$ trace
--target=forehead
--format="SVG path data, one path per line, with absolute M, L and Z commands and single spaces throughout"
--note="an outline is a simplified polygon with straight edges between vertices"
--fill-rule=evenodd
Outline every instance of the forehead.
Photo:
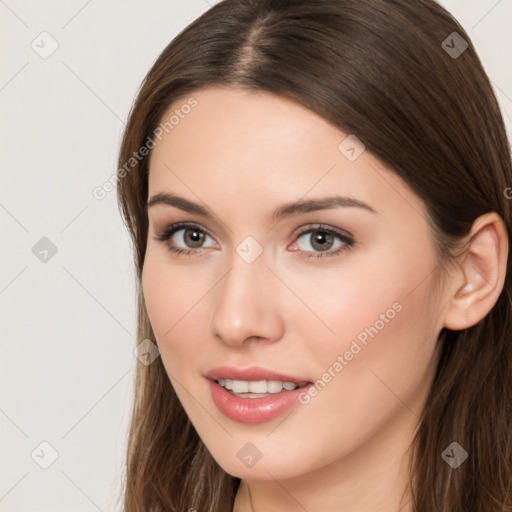
M 341 135 L 317 115 L 299 105 L 277 96 L 261 92 L 252 92 L 228 88 L 208 88 L 192 95 L 197 104 L 163 135 L 162 139 L 153 151 L 152 164 L 167 159 L 175 163 L 186 164 L 194 168 L 199 165 L 208 168 L 209 173 L 216 172 L 220 168 L 237 168 L 238 174 L 259 167 L 262 172 L 268 169 L 274 169 L 280 164 L 289 164 L 282 166 L 281 178 L 294 162 L 314 153 L 320 168 L 324 160 L 333 162 L 337 157 L 337 146 Z M 184 110 L 189 98 L 183 98 L 174 102 L 163 117 L 164 122 Z
M 371 204 L 377 210 L 399 207 L 410 214 L 411 206 L 423 210 L 422 203 L 402 180 L 365 150 L 357 158 L 347 158 L 347 144 L 356 150 L 348 155 L 352 157 L 363 150 L 353 135 L 342 132 L 312 111 L 281 97 L 266 93 L 219 87 L 200 90 L 174 102 L 162 118 L 163 133 L 152 152 L 150 163 L 149 196 L 166 191 L 172 191 L 197 202 L 198 199 L 220 203 L 229 202 L 252 208 L 253 213 L 285 201 L 336 193 L 354 197 Z

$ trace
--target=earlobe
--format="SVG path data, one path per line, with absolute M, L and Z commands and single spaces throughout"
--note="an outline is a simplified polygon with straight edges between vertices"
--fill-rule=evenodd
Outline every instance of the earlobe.
M 459 265 L 461 272 L 453 283 L 454 291 L 449 303 L 445 316 L 445 327 L 452 330 L 459 330 L 471 327 L 483 319 L 496 303 L 502 290 L 505 279 L 509 245 L 507 232 L 502 218 L 495 212 L 490 212 L 476 219 L 469 235 L 469 243 L 464 253 L 459 259 Z

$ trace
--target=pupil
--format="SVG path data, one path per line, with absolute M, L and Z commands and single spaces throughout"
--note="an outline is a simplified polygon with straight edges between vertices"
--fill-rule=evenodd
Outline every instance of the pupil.
M 185 241 L 188 246 L 193 248 L 200 247 L 204 239 L 205 234 L 196 229 L 188 228 L 190 229 L 185 230 L 184 237 L 185 235 Z M 189 237 L 187 241 L 187 236 Z
M 333 235 L 324 231 L 317 231 L 316 234 L 312 238 L 312 246 L 316 249 L 322 251 L 328 250 L 332 246 L 333 242 Z

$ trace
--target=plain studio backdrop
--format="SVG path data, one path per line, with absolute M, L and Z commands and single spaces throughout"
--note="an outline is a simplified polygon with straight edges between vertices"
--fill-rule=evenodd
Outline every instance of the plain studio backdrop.
M 121 510 L 115 499 L 119 492 L 136 358 L 136 327 L 134 273 L 128 237 L 117 209 L 115 190 L 104 184 L 114 175 L 121 134 L 136 91 L 154 60 L 176 34 L 215 3 L 211 0 L 134 1 L 108 0 L 38 1 L 0 0 L 2 59 L 0 75 L 2 179 L 0 189 L 1 253 L 0 280 L 1 333 L 0 384 L 0 510 L 4 512 L 85 512 Z M 470 35 L 492 81 L 511 134 L 512 90 L 512 0 L 444 0 L 443 5 L 453 13 Z M 98 199 L 92 191 L 103 186 L 104 194 Z

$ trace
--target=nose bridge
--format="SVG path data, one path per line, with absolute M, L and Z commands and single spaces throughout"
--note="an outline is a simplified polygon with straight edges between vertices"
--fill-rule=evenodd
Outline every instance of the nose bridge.
M 230 262 L 230 269 L 218 285 L 215 297 L 210 325 L 213 334 L 221 338 L 224 342 L 233 346 L 241 344 L 249 338 L 268 339 L 276 339 L 280 337 L 282 324 L 277 303 L 278 297 L 272 292 L 270 278 L 271 274 L 267 267 L 265 258 L 261 253 L 255 257 L 249 241 L 245 246 L 243 242 L 232 255 Z

